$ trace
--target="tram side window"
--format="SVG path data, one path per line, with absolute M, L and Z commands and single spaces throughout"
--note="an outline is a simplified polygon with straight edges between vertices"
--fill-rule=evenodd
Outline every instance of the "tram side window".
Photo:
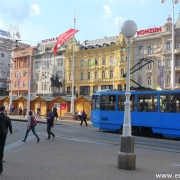
M 116 103 L 116 96 L 114 95 L 102 95 L 101 98 L 100 109 L 103 110 L 115 111 L 116 107 L 115 109 Z
M 125 109 L 124 104 L 126 98 L 125 95 L 119 95 L 118 98 L 118 110 L 120 111 L 124 111 L 124 107 Z
M 126 99 L 126 96 L 124 95 L 119 95 L 118 98 L 118 110 L 120 111 L 124 111 L 125 109 L 124 103 Z M 131 105 L 131 111 L 134 111 L 135 109 L 135 95 L 131 95 L 130 97 Z
M 157 95 L 153 94 L 139 94 L 138 97 L 138 111 L 143 112 L 157 112 Z
M 95 109 L 93 110 L 98 109 L 99 109 L 100 105 L 99 107 L 100 102 L 99 104 L 100 98 L 101 97 L 93 95 L 92 98 L 92 109 Z
M 180 99 L 179 94 L 163 94 L 161 95 L 160 96 L 160 111 L 163 112 L 180 112 Z

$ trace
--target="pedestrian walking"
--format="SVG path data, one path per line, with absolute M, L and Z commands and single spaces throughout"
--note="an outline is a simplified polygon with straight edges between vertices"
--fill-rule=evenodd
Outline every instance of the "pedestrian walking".
M 81 116 L 81 121 L 80 125 L 84 124 L 83 123 L 84 121 L 87 127 L 88 125 L 86 120 L 87 116 L 87 115 L 83 109 Z
M 36 117 L 37 119 L 41 119 L 41 110 L 40 106 L 38 106 L 37 111 L 37 116 Z
M 81 109 L 78 113 L 78 117 L 81 122 L 82 116 L 82 111 Z
M 19 108 L 19 116 L 21 117 L 22 116 L 22 112 L 23 112 L 21 105 Z
M 53 140 L 55 138 L 55 134 L 51 131 L 52 127 L 54 127 L 54 117 L 53 112 L 51 112 L 48 108 L 47 113 L 47 128 L 48 138 L 46 139 L 51 139 L 51 135 L 53 136 Z
M 9 128 L 9 131 L 12 135 L 12 126 L 10 118 L 5 114 L 5 107 L 3 106 L 1 107 L 0 108 L 0 175 L 3 171 L 3 163 L 4 149 L 7 135 L 8 131 Z
M 53 108 L 53 114 L 56 121 L 57 121 L 58 115 L 57 110 L 57 106 L 56 104 Z
M 35 126 L 37 125 L 37 122 L 34 115 L 33 115 L 32 111 L 29 111 L 29 115 L 27 119 L 28 121 L 26 133 L 24 139 L 21 141 L 25 142 L 30 131 L 31 129 L 34 135 L 35 135 L 37 139 L 37 144 L 40 140 L 40 139 L 35 130 Z

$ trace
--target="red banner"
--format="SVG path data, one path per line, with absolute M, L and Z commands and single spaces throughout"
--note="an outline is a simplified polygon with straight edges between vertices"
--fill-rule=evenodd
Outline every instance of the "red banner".
M 56 43 L 54 47 L 54 54 L 56 54 L 58 47 L 67 41 L 72 37 L 75 35 L 73 34 L 75 34 L 80 30 L 70 29 L 64 33 L 60 35 L 59 36 Z

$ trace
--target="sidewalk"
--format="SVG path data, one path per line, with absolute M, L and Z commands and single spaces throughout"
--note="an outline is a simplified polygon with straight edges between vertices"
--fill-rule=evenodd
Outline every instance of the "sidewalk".
M 33 135 L 29 142 L 23 143 L 21 141 L 15 142 L 19 145 L 5 152 L 4 172 L 0 176 L 0 180 L 72 180 L 141 180 L 151 180 L 156 179 L 156 173 L 171 173 L 174 175 L 178 173 L 180 165 L 179 154 L 146 150 L 140 149 L 135 149 L 136 159 L 136 169 L 131 171 L 117 169 L 117 153 L 119 150 L 119 146 L 96 143 L 58 137 L 54 140 L 46 140 L 45 137 L 41 137 L 41 141 L 37 143 Z

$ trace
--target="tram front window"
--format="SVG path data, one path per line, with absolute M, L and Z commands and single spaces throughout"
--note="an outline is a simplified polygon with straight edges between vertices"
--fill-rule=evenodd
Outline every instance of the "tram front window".
M 102 95 L 101 98 L 100 109 L 103 110 L 115 111 L 116 107 L 115 109 L 116 103 L 116 96 L 114 95 Z

